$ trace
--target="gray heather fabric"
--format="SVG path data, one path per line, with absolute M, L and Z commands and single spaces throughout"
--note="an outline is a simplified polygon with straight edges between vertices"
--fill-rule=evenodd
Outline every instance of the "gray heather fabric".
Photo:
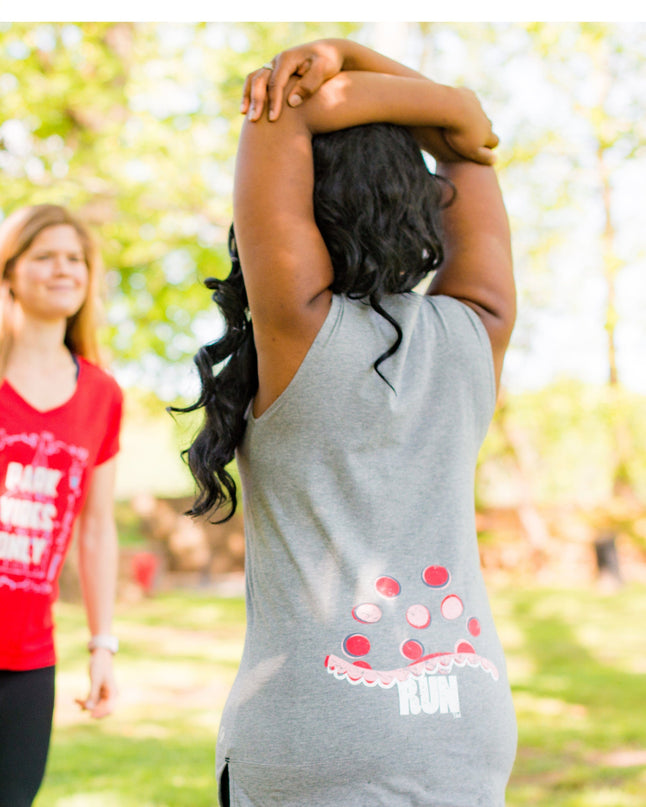
M 473 493 L 476 457 L 496 402 L 489 337 L 471 309 L 452 298 L 410 294 L 387 297 L 384 306 L 398 320 L 405 334 L 399 351 L 380 366 L 395 392 L 373 371 L 373 362 L 394 341 L 394 328 L 365 304 L 335 295 L 328 317 L 296 375 L 282 396 L 258 420 L 251 416 L 237 456 L 243 484 L 246 534 L 247 635 L 241 666 L 223 714 L 217 748 L 217 776 L 228 762 L 231 807 L 501 807 L 516 748 L 516 725 L 504 661 L 479 568 Z

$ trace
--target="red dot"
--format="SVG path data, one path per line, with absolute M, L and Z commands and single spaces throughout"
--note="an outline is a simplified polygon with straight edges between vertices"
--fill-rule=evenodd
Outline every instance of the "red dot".
M 377 590 L 383 597 L 394 597 L 398 596 L 401 590 L 400 585 L 396 579 L 387 576 L 383 576 L 378 578 L 375 584 Z
M 447 585 L 450 579 L 450 574 L 446 568 L 439 566 L 428 566 L 423 570 L 422 577 L 425 583 L 430 586 L 439 588 Z
M 354 666 L 367 669 L 372 669 L 371 665 L 365 661 L 361 660 L 360 660 L 353 662 Z
M 470 618 L 467 624 L 467 627 L 470 634 L 476 637 L 480 635 L 481 627 L 478 619 L 474 618 Z
M 431 621 L 431 615 L 428 609 L 424 605 L 416 604 L 409 607 L 406 612 L 406 620 L 413 628 L 422 629 L 428 627 Z
M 377 622 L 381 619 L 382 613 L 380 608 L 376 604 L 368 603 L 364 603 L 354 607 L 352 614 L 354 619 L 360 622 L 369 624 Z
M 475 653 L 475 649 L 473 647 L 469 642 L 465 641 L 461 641 L 456 644 L 455 651 L 457 653 Z
M 351 656 L 357 657 L 365 655 L 370 652 L 371 646 L 368 638 L 360 634 L 354 634 L 347 637 L 344 642 L 344 649 L 347 654 Z
M 415 640 L 408 640 L 403 643 L 400 648 L 400 651 L 405 658 L 413 661 L 420 658 L 423 654 L 424 650 L 422 644 Z
M 442 601 L 441 608 L 441 612 L 445 619 L 450 620 L 458 618 L 463 613 L 463 604 L 460 598 L 455 595 L 449 595 Z

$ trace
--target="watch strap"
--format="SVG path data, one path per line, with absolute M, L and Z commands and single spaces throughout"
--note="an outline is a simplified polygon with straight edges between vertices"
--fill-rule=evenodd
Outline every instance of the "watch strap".
M 88 643 L 88 650 L 91 652 L 98 648 L 103 648 L 108 650 L 113 654 L 117 653 L 119 646 L 119 641 L 116 636 L 108 634 L 99 634 L 92 637 Z

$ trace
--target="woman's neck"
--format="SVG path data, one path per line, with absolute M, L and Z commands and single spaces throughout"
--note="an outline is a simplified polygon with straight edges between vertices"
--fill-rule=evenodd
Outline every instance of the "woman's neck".
M 66 323 L 65 319 L 47 321 L 38 319 L 34 319 L 21 315 L 15 323 L 11 350 L 8 363 L 9 367 L 16 362 L 23 366 L 29 366 L 35 369 L 56 366 L 59 362 L 65 365 L 69 365 L 69 352 L 64 343 Z
M 65 329 L 65 321 L 29 321 L 25 318 L 21 318 L 15 329 L 4 377 L 25 400 L 38 410 L 45 411 L 55 408 L 69 399 L 72 395 L 76 386 L 76 365 L 70 352 L 64 343 Z

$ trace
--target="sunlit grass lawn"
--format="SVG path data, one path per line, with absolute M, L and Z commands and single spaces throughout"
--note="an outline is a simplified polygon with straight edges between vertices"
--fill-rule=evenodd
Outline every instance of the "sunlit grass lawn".
M 46 783 L 36 803 L 37 807 L 209 807 L 217 804 L 214 776 L 214 747 L 221 710 L 242 650 L 244 607 L 240 599 L 215 598 L 199 593 L 172 593 L 118 609 L 117 628 L 123 644 L 117 663 L 121 694 L 119 711 L 107 720 L 95 724 L 75 709 L 72 699 L 86 693 L 86 631 L 81 608 L 65 604 L 58 607 L 59 663 L 56 724 Z M 508 807 L 642 807 L 646 802 L 646 633 L 643 628 L 646 609 L 646 587 L 631 586 L 610 597 L 588 589 L 520 589 L 510 586 L 492 588 L 492 602 L 507 655 L 520 729 L 518 758 L 508 793 Z
M 242 648 L 244 625 L 244 606 L 241 599 L 215 599 L 199 593 L 172 593 L 130 605 L 119 605 L 115 627 L 122 644 L 116 661 L 120 697 L 118 710 L 110 717 L 97 723 L 78 711 L 73 698 L 86 695 L 87 633 L 82 608 L 61 603 L 57 608 L 59 659 L 55 729 L 46 782 L 35 804 L 39 807 L 205 807 L 217 804 L 214 773 L 214 748 L 221 711 L 236 671 Z

